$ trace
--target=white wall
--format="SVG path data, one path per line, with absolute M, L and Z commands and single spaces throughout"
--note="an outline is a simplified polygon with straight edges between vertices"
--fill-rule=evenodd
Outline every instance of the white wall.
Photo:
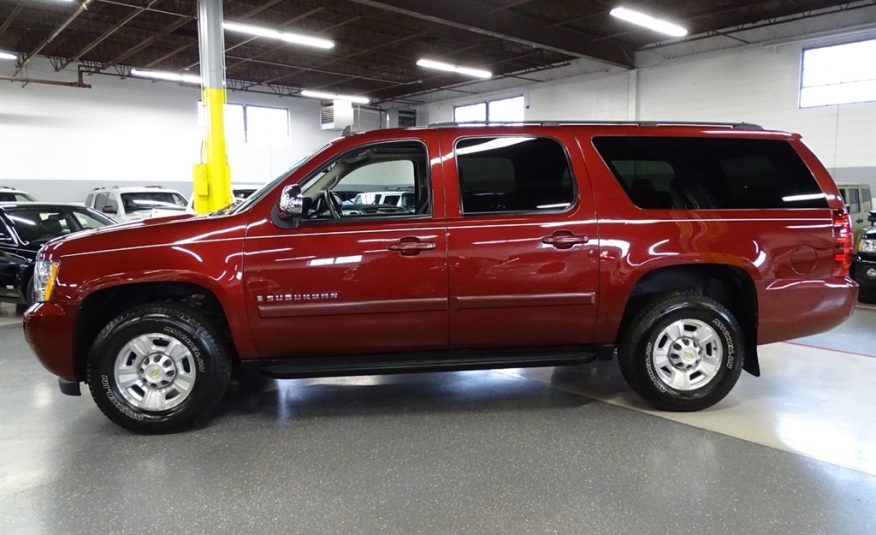
M 426 104 L 419 109 L 421 122 L 451 121 L 454 106 L 500 97 L 525 94 L 527 102 L 526 118 L 532 120 L 544 119 L 617 120 L 678 120 L 745 121 L 761 124 L 768 128 L 799 132 L 825 165 L 833 169 L 836 180 L 867 181 L 876 186 L 876 102 L 798 109 L 798 97 L 802 42 L 764 47 L 755 47 L 691 56 L 628 73 L 598 74 L 534 84 L 488 94 Z M 849 40 L 848 36 L 838 35 L 827 39 L 805 42 L 806 47 Z
M 200 93 L 199 87 L 134 79 L 123 80 L 109 76 L 92 76 L 84 78 L 92 89 L 80 89 L 47 85 L 0 82 L 0 185 L 11 185 L 29 190 L 41 199 L 60 201 L 83 201 L 87 190 L 98 185 L 125 183 L 172 185 L 188 195 L 191 190 L 192 165 L 198 161 L 201 141 L 197 109 Z M 239 182 L 264 183 L 331 139 L 339 136 L 339 132 L 323 132 L 319 126 L 319 100 L 237 92 L 228 92 L 229 103 L 257 104 L 290 109 L 291 138 L 275 145 L 236 144 L 228 147 L 233 180 Z M 33 78 L 75 79 L 75 72 L 54 73 L 47 61 L 39 58 L 29 65 L 28 75 Z M 12 62 L 1 62 L 0 73 L 12 75 Z

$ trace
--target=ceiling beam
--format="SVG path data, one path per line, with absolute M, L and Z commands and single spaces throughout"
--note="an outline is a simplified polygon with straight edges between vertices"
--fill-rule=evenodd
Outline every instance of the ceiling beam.
M 579 33 L 561 28 L 544 28 L 543 21 L 510 11 L 496 11 L 479 7 L 465 0 L 350 0 L 356 3 L 437 23 L 533 47 L 547 50 L 578 58 L 585 57 L 613 65 L 628 68 L 632 67 L 632 61 L 618 43 L 608 41 L 594 42 L 584 37 Z
M 17 76 L 33 57 L 37 56 L 47 46 L 51 43 L 83 12 L 87 9 L 92 0 L 83 0 L 76 9 L 65 21 L 49 34 L 49 36 L 44 40 L 30 53 L 21 61 L 14 72 L 13 76 Z
M 13 21 L 21 11 L 23 9 L 25 1 L 24 0 L 20 0 L 0 26 L 0 35 L 2 35 L 5 31 L 11 25 Z
M 198 19 L 193 14 L 191 16 L 179 18 L 177 20 L 161 29 L 150 37 L 129 48 L 113 59 L 103 64 L 102 69 L 107 69 L 116 65 L 137 53 L 149 47 L 180 28 Z
M 325 9 L 324 7 L 315 7 L 305 12 L 285 20 L 278 26 L 281 28 L 309 17 Z M 242 41 L 230 46 L 226 48 L 226 54 L 259 38 L 258 36 L 257 36 L 247 38 Z M 187 71 L 199 65 L 200 61 L 197 61 L 181 69 Z M 235 20 L 246 20 L 253 14 L 249 13 Z M 227 69 L 233 67 L 238 64 L 234 64 L 226 68 Z
M 62 62 L 55 70 L 60 71 L 72 63 L 79 61 L 83 56 L 98 46 L 138 16 L 149 9 L 161 0 L 151 0 L 148 5 L 140 8 L 135 8 L 123 19 L 111 27 L 98 37 L 84 47 L 71 58 L 69 58 Z

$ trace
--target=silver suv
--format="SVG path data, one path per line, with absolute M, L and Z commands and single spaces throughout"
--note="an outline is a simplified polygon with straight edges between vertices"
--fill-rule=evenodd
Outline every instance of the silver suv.
M 85 206 L 110 216 L 118 222 L 138 221 L 148 218 L 184 214 L 189 201 L 177 191 L 156 186 L 142 187 L 126 187 L 113 186 L 96 188 L 86 197 Z

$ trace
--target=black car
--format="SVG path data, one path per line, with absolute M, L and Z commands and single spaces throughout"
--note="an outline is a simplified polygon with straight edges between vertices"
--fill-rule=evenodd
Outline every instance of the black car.
M 867 303 L 876 303 L 876 226 L 870 226 L 863 234 L 857 244 L 857 254 L 854 261 L 852 270 L 856 281 L 861 286 L 859 296 L 859 301 Z M 872 225 L 876 225 L 876 211 L 871 211 L 868 219 Z
M 16 303 L 19 314 L 33 301 L 31 282 L 35 257 L 41 246 L 53 238 L 85 230 L 99 228 L 116 222 L 102 214 L 81 206 L 61 204 L 37 203 L 8 203 L 0 202 L 0 302 Z

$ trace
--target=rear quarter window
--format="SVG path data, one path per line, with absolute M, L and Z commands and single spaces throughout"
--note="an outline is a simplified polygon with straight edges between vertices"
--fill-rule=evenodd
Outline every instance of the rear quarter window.
M 786 141 L 749 139 L 658 137 L 598 137 L 592 142 L 635 206 L 646 209 L 755 209 L 778 208 L 827 208 L 826 198 L 808 169 L 791 146 Z

